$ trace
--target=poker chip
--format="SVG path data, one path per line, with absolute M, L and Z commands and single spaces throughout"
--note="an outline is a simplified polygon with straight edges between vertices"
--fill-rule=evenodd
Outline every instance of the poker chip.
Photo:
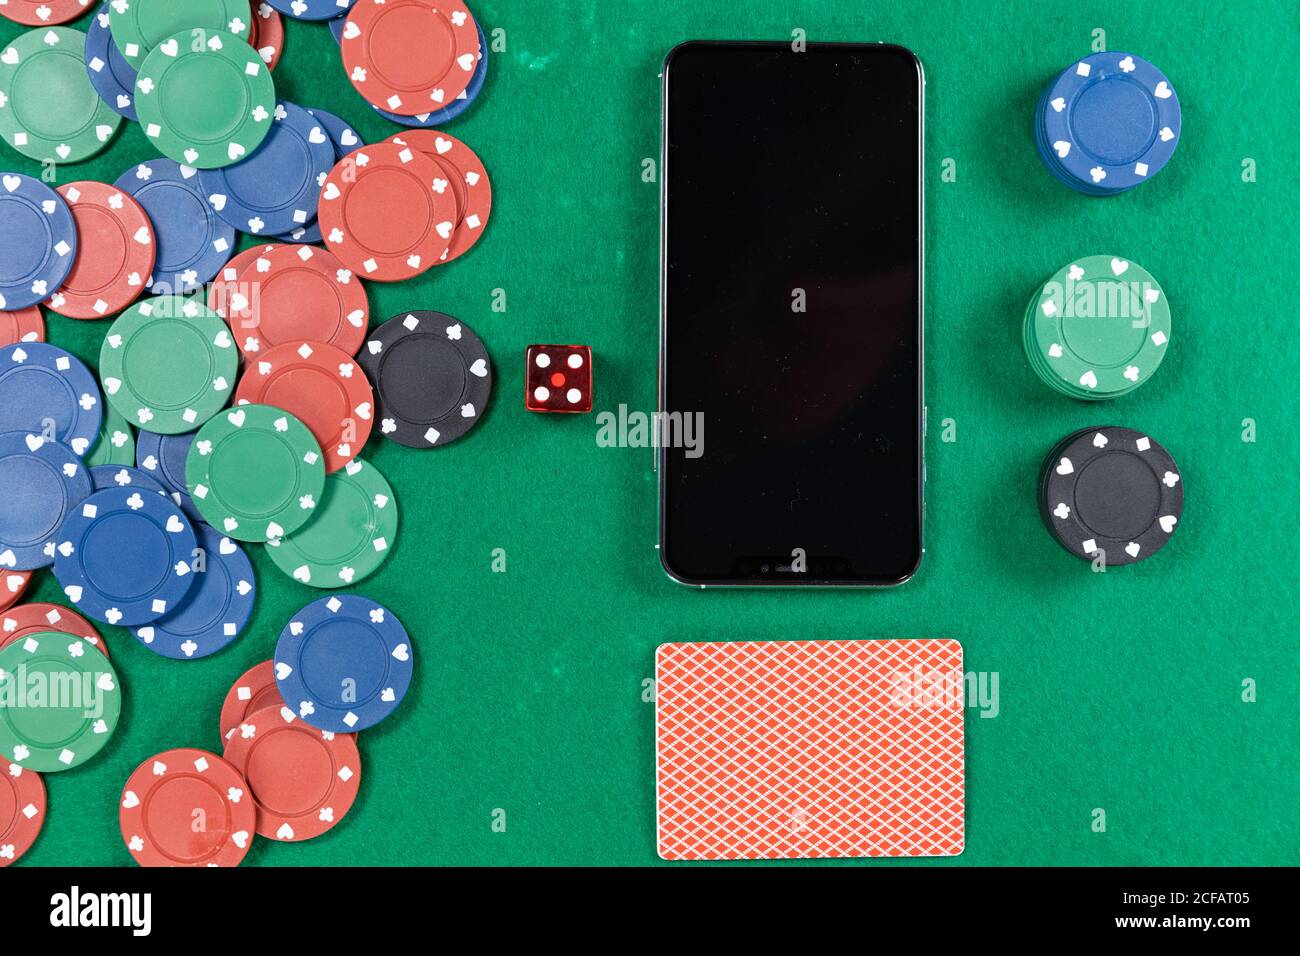
M 448 252 L 440 262 L 452 261 L 467 252 L 481 237 L 489 219 L 492 205 L 492 188 L 486 169 L 474 151 L 457 138 L 445 132 L 430 130 L 410 130 L 389 138 L 389 142 L 401 145 L 408 145 L 425 153 L 441 168 L 455 196 L 457 212 L 453 235 Z
M 1164 291 L 1155 278 L 1138 263 L 1112 256 L 1100 255 L 1081 258 L 1060 269 L 1034 296 L 1026 309 L 1023 328 L 1024 347 L 1031 367 L 1044 382 L 1068 397 L 1085 400 L 1103 400 L 1131 393 L 1151 378 L 1167 352 L 1172 330 L 1171 311 Z
M 109 659 L 78 637 L 60 632 L 31 633 L 0 651 L 0 683 L 6 698 L 4 720 L 0 720 L 0 753 L 23 768 L 43 773 L 65 771 L 82 765 L 105 748 L 117 727 L 121 710 L 120 680 Z M 28 696 L 27 687 L 65 688 L 64 692 Z
M 165 616 L 133 630 L 135 637 L 150 650 L 164 657 L 179 660 L 200 659 L 216 653 L 232 643 L 243 631 L 251 617 L 256 598 L 256 584 L 252 563 L 239 545 L 206 525 L 201 525 L 197 530 L 200 546 L 189 566 L 197 581 L 181 604 Z
M 1176 149 L 1181 131 L 1181 110 L 1177 96 L 1164 73 L 1143 58 L 1127 52 L 1103 52 L 1090 55 L 1067 68 L 1044 91 L 1038 104 L 1035 138 L 1042 161 L 1060 182 L 1089 195 L 1113 195 L 1129 190 L 1156 175 L 1167 164 Z
M 387 111 L 372 104 L 372 109 L 385 119 L 413 128 L 431 128 L 441 126 L 457 118 L 471 107 L 481 92 L 487 76 L 489 56 L 487 42 L 481 26 L 476 23 L 479 45 L 476 66 L 466 89 L 446 106 L 430 113 L 423 113 L 412 116 L 405 116 Z M 334 31 L 336 40 L 341 43 L 346 19 L 331 22 L 331 28 L 337 21 L 338 29 Z
M 282 54 L 285 40 L 285 28 L 279 12 L 268 3 L 252 0 L 251 6 L 253 15 L 252 44 L 267 65 L 269 70 L 274 70 Z
M 320 447 L 306 426 L 290 413 L 265 405 L 245 405 L 225 411 L 199 430 L 186 462 L 186 483 L 194 503 L 209 525 L 240 541 L 266 541 L 293 533 L 310 519 L 323 489 L 325 473 Z
M 229 740 L 240 722 L 250 715 L 268 707 L 281 707 L 285 705 L 279 693 L 274 676 L 274 663 L 268 660 L 256 665 L 243 674 L 227 692 L 220 714 L 220 734 L 223 741 Z
M 134 122 L 138 119 L 134 103 L 134 92 L 137 73 L 115 44 L 111 31 L 110 0 L 105 0 L 88 23 L 84 51 L 84 62 L 92 86 L 103 101 L 118 114 Z
M 236 243 L 236 230 L 215 215 L 200 190 L 197 170 L 166 159 L 156 159 L 137 166 L 120 176 L 114 185 L 133 196 L 146 212 L 155 232 L 156 260 L 149 290 L 155 295 L 188 294 L 215 277 L 229 259 Z
M 0 312 L 0 348 L 17 343 L 42 342 L 45 338 L 45 320 L 39 306 L 31 306 L 21 310 Z
M 105 464 L 89 468 L 93 492 L 129 487 L 168 496 L 167 490 L 162 483 L 140 469 L 119 464 Z
M 351 83 L 367 101 L 395 114 L 412 116 L 444 108 L 466 90 L 478 62 L 479 38 L 475 19 L 461 0 L 358 0 L 348 17 L 340 40 L 343 62 Z
M 0 567 L 8 571 L 28 571 L 51 565 L 54 559 L 53 539 L 67 515 L 92 493 L 90 478 L 80 458 L 68 447 L 37 434 L 8 431 L 0 435 L 0 484 L 7 492 L 0 496 Z
M 270 5 L 284 14 L 296 19 L 312 21 L 322 21 L 345 16 L 356 0 L 266 0 Z
M 342 820 L 355 802 L 360 782 L 360 757 L 354 735 L 320 730 L 299 719 L 286 705 L 266 707 L 243 717 L 226 742 L 224 757 L 242 773 L 257 809 L 256 831 L 260 836 L 284 842 L 298 842 L 321 836 Z
M 330 173 L 320 193 L 319 220 L 327 246 L 347 267 L 361 277 L 378 281 L 399 281 L 423 274 L 447 254 L 453 236 L 456 214 L 455 199 L 440 167 L 420 151 L 388 142 L 362 148 L 339 162 Z
M 72 267 L 60 288 L 50 298 L 47 305 L 59 314 L 76 319 L 99 319 L 122 310 L 139 297 L 153 273 L 156 249 L 152 226 L 144 210 L 135 199 L 117 187 L 94 181 L 80 181 L 61 186 L 57 191 L 64 199 L 73 215 L 77 231 L 77 248 Z
M 1040 480 L 1040 512 L 1049 531 L 1063 548 L 1090 562 L 1103 555 L 1107 566 L 1128 565 L 1147 559 L 1164 547 L 1177 529 L 1183 514 L 1184 491 L 1179 468 L 1168 451 L 1155 440 L 1140 432 L 1117 426 L 1101 426 L 1073 433 L 1057 444 L 1044 462 Z
M 315 219 L 321 180 L 335 164 L 334 148 L 324 126 L 304 109 L 285 100 L 276 104 L 271 131 L 257 148 L 247 158 L 220 169 L 204 169 L 199 176 L 202 190 L 216 214 L 236 229 L 255 235 L 276 235 L 304 226 Z
M 278 690 L 289 708 L 312 726 L 337 733 L 352 733 L 374 726 L 394 712 L 408 690 L 412 672 L 413 650 L 407 632 L 392 612 L 362 596 L 333 595 L 308 604 L 295 615 L 280 635 L 274 658 Z M 345 694 L 347 699 L 336 698 L 335 694 Z
M 98 386 L 91 372 L 79 359 L 57 346 L 37 342 L 16 344 L 0 349 L 0 432 L 27 432 L 47 434 L 52 424 L 55 440 L 70 447 L 77 456 L 84 456 L 97 438 L 104 414 Z
M 134 436 L 130 425 L 119 413 L 110 406 L 105 405 L 103 419 L 96 441 L 84 459 L 86 467 L 93 470 L 97 466 L 129 465 L 134 463 L 136 451 Z
M 399 523 L 397 504 L 391 487 L 382 474 L 370 463 L 357 459 L 328 477 L 313 519 L 297 532 L 277 542 L 268 542 L 267 554 L 282 572 L 303 584 L 324 589 L 345 587 L 357 583 L 376 571 L 388 557 L 395 542 Z
M 134 860 L 143 867 L 233 867 L 242 862 L 252 841 L 256 822 L 256 807 L 248 795 L 246 782 L 240 772 L 223 758 L 199 749 L 184 748 L 166 751 L 144 761 L 127 780 L 120 800 L 119 819 L 123 839 Z M 196 818 L 206 822 L 205 826 L 194 826 Z
M 141 431 L 137 442 L 136 463 L 139 469 L 162 484 L 171 500 L 179 507 L 195 527 L 205 522 L 189 495 L 185 480 L 185 468 L 190 448 L 195 436 L 195 432 L 173 435 L 160 435 L 151 432 Z
M 29 31 L 16 38 L 0 55 L 0 136 L 22 155 L 43 162 L 76 163 L 94 156 L 105 149 L 123 118 L 102 100 L 89 80 L 85 65 L 86 33 L 66 27 L 50 27 Z
M 34 844 L 41 830 L 46 812 L 46 792 L 43 781 L 37 772 L 9 762 L 5 757 L 0 756 L 0 867 L 8 866 L 20 859 Z
M 18 173 L 2 173 L 0 177 L 0 310 L 21 310 L 40 303 L 61 286 L 74 264 L 77 244 L 76 226 L 71 213 L 61 196 L 35 179 Z
M 197 545 L 196 534 L 188 520 L 170 500 L 151 491 L 127 486 L 96 492 L 73 509 L 58 532 L 54 573 L 66 596 L 77 609 L 95 620 L 128 627 L 153 621 L 178 607 L 196 582 L 188 563 Z
M 6 610 L 13 606 L 24 594 L 33 576 L 33 571 L 20 571 L 0 570 L 0 611 Z
M 136 106 L 144 133 L 161 153 L 177 162 L 202 169 L 225 167 L 251 156 L 269 134 L 276 109 L 275 87 L 271 75 L 260 55 L 248 45 L 246 29 L 242 37 L 218 30 L 210 33 L 205 44 L 195 46 L 189 28 L 159 43 L 139 67 Z M 244 17 L 250 16 L 244 0 L 221 0 L 242 7 Z
M 138 69 L 156 48 L 175 37 L 182 48 L 189 49 L 191 29 L 212 37 L 228 32 L 246 41 L 240 45 L 248 47 L 252 18 L 248 0 L 130 0 L 111 4 L 111 30 L 115 42 L 129 63 Z M 215 78 L 210 72 L 195 75 L 195 87 Z M 181 32 L 187 35 L 182 39 L 178 37 Z
M 490 359 L 485 347 L 474 332 L 458 320 L 438 312 L 418 311 L 399 315 L 373 331 L 358 357 L 377 394 L 381 432 L 388 438 L 408 447 L 427 448 L 447 445 L 466 435 L 479 421 L 491 396 L 493 383 Z
M 32 26 L 50 25 L 68 22 L 77 18 L 84 13 L 91 0 L 3 0 L 0 4 L 0 15 L 16 23 Z
M 165 296 L 141 302 L 122 314 L 110 328 L 100 352 L 100 373 L 108 401 L 117 411 L 140 428 L 160 434 L 179 434 L 196 429 L 228 403 L 238 368 L 238 356 L 227 327 L 219 317 L 196 300 Z
M 320 123 L 324 127 L 332 142 L 336 155 L 336 159 L 341 159 L 362 147 L 366 144 L 359 134 L 345 121 L 334 114 L 319 108 L 313 107 L 308 110 Z
M 353 356 L 364 341 L 370 315 L 368 299 L 363 283 L 329 251 L 310 246 L 276 245 L 245 262 L 238 275 L 235 290 L 229 291 L 226 319 L 245 358 L 255 360 L 277 345 L 308 341 L 328 344 Z
M 321 447 L 327 473 L 335 472 L 354 459 L 369 438 L 373 420 L 374 394 L 364 373 L 352 355 L 325 343 L 304 341 L 276 346 L 250 360 L 235 395 L 235 405 L 268 405 L 290 412 L 307 426 Z
M 17 606 L 7 610 L 0 618 L 0 650 L 32 634 L 55 632 L 72 635 L 82 639 L 108 657 L 108 647 L 92 624 L 74 611 L 58 605 L 46 603 L 31 603 Z

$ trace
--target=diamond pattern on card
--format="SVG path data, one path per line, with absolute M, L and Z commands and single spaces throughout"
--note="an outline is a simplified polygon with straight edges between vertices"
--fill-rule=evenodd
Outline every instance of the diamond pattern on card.
M 661 645 L 656 656 L 657 816 L 659 856 L 667 860 L 700 860 L 957 855 L 964 847 L 964 744 L 961 645 L 953 640 L 686 643 Z

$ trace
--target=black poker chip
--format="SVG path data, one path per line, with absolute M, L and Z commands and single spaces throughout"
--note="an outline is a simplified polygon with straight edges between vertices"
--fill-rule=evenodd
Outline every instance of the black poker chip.
M 388 438 L 411 448 L 429 448 L 447 445 L 466 435 L 479 422 L 491 397 L 493 382 L 490 358 L 481 340 L 468 326 L 453 317 L 438 312 L 422 310 L 402 313 L 372 331 L 358 358 L 376 390 L 380 431 Z
M 1039 481 L 1039 504 L 1045 526 L 1065 549 L 1090 562 L 1103 553 L 1107 565 L 1128 565 L 1147 559 L 1164 547 L 1176 530 L 1183 514 L 1184 490 L 1179 468 L 1170 453 L 1156 440 L 1140 432 L 1117 426 L 1099 426 L 1075 432 L 1058 441 L 1044 462 Z

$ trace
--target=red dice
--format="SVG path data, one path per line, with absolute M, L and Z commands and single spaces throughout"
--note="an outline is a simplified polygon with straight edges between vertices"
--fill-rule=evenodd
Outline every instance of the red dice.
M 526 355 L 527 363 L 525 404 L 527 409 L 534 412 L 585 413 L 592 411 L 592 356 L 590 347 L 575 345 L 533 345 L 528 347 Z

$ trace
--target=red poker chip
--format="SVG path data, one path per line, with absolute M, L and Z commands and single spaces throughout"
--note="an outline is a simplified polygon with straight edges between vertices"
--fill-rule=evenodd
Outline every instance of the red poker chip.
M 0 650 L 30 634 L 54 632 L 68 634 L 82 638 L 108 657 L 109 653 L 107 645 L 92 624 L 76 612 L 62 606 L 46 603 L 31 603 L 9 608 L 0 617 Z
M 46 811 L 46 792 L 40 774 L 10 762 L 0 755 L 0 867 L 8 866 L 23 856 L 35 842 L 42 828 Z
M 274 673 L 274 662 L 269 660 L 254 666 L 242 675 L 230 689 L 225 697 L 220 716 L 220 733 L 223 741 L 227 741 L 247 715 L 269 707 L 283 707 L 284 703 L 278 689 Z
M 486 169 L 475 152 L 463 142 L 448 133 L 432 129 L 412 129 L 390 137 L 390 142 L 409 145 L 433 158 L 444 171 L 456 196 L 458 213 L 453 236 L 448 253 L 440 262 L 449 262 L 461 256 L 476 244 L 486 228 L 492 210 L 492 186 Z
M 269 70 L 274 70 L 282 54 L 285 37 L 285 30 L 281 14 L 268 3 L 257 0 L 250 0 L 252 12 L 250 43 L 259 53 Z
M 341 159 L 328 176 L 321 192 L 317 218 L 326 244 L 345 266 L 363 278 L 379 281 L 400 281 L 418 276 L 434 266 L 448 253 L 455 228 L 457 202 L 441 168 L 422 152 L 412 147 L 388 142 L 362 148 Z
M 245 777 L 257 810 L 257 834 L 283 842 L 299 842 L 322 835 L 342 820 L 355 802 L 360 782 L 360 758 L 354 735 L 322 731 L 300 720 L 292 710 L 283 706 L 263 708 L 243 718 L 226 744 L 225 756 Z
M 34 574 L 33 571 L 7 571 L 0 571 L 0 611 L 4 611 L 11 607 L 20 599 L 27 588 Z
M 14 22 L 30 26 L 47 26 L 65 23 L 80 17 L 88 10 L 92 0 L 7 0 L 6 4 L 0 7 L 0 15 Z
M 118 809 L 122 837 L 137 864 L 147 867 L 237 866 L 246 854 L 254 836 L 257 811 L 240 770 L 222 758 L 202 750 L 183 748 L 164 752 L 141 763 L 126 782 Z M 205 827 L 195 827 L 198 818 L 206 822 Z
M 354 356 L 364 340 L 369 320 L 369 303 L 366 290 L 356 275 L 328 251 L 311 245 L 273 245 L 241 264 L 233 293 L 229 296 L 225 317 L 246 360 L 254 360 L 281 343 L 306 341 L 323 342 Z
M 57 191 L 68 204 L 77 226 L 77 246 L 74 264 L 63 284 L 46 303 L 52 310 L 70 318 L 87 320 L 105 318 L 117 313 L 136 300 L 146 289 L 155 264 L 156 246 L 153 227 L 146 213 L 134 198 L 114 186 L 94 181 L 77 181 L 59 187 Z
M 21 342 L 41 342 L 45 340 L 45 322 L 39 306 L 32 306 L 18 311 L 0 311 L 0 348 Z
M 249 263 L 272 248 L 274 244 L 267 244 L 253 247 L 237 254 L 229 260 L 209 286 L 207 301 L 209 309 L 225 318 L 233 300 L 237 305 L 241 300 L 235 299 L 237 295 L 249 296 L 247 290 L 241 290 L 238 279 L 240 271 Z
M 349 13 L 340 42 L 344 66 L 354 87 L 372 104 L 397 115 L 412 116 L 429 113 L 448 107 L 467 89 L 476 67 L 479 54 L 478 29 L 474 18 L 462 0 L 358 0 Z
M 324 454 L 327 474 L 341 469 L 358 455 L 370 436 L 373 420 L 374 398 L 373 390 L 363 370 L 352 355 L 322 342 L 283 343 L 249 358 L 235 394 L 235 404 L 269 405 L 291 413 L 306 425 L 318 442 Z

